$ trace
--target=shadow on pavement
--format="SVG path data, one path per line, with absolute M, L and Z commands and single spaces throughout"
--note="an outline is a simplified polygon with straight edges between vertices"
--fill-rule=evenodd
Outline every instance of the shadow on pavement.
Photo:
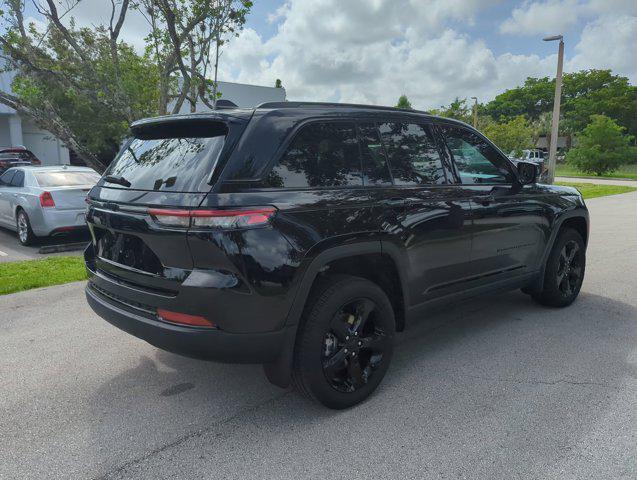
M 137 436 L 144 449 L 126 449 L 114 440 L 99 463 L 120 465 L 110 472 L 125 475 L 140 467 L 148 476 L 202 475 L 213 470 L 220 479 L 255 475 L 246 456 L 259 455 L 262 477 L 294 475 L 300 458 L 311 457 L 323 474 L 337 473 L 339 465 L 364 472 L 376 464 L 406 472 L 414 468 L 451 468 L 459 475 L 470 463 L 473 476 L 484 469 L 485 475 L 502 467 L 514 476 L 535 464 L 548 468 L 571 451 L 601 421 L 625 382 L 637 374 L 628 359 L 637 339 L 637 308 L 624 303 L 584 292 L 570 309 L 550 309 L 538 306 L 521 293 L 509 293 L 462 304 L 424 319 L 399 336 L 393 364 L 379 390 L 367 402 L 347 411 L 329 411 L 291 392 L 268 385 L 259 366 L 223 365 L 188 359 L 158 350 L 154 358 L 143 357 L 138 365 L 103 385 L 97 393 L 101 405 L 108 404 L 108 411 L 94 412 L 111 418 L 101 423 L 111 432 L 114 417 L 120 417 L 118 436 Z M 99 430 L 92 436 L 98 445 L 111 433 Z M 368 446 L 362 451 L 356 447 L 362 441 Z M 116 457 L 113 463 L 113 449 L 122 449 Z

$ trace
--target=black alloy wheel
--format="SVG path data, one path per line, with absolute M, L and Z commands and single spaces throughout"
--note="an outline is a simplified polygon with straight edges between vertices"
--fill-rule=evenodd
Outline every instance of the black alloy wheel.
M 367 384 L 383 362 L 384 354 L 391 342 L 391 338 L 376 321 L 378 306 L 371 298 L 359 298 L 347 303 L 335 314 L 330 323 L 330 330 L 325 334 L 324 341 L 322 363 L 325 376 L 330 385 L 335 389 L 342 392 L 352 392 Z
M 571 240 L 566 243 L 560 251 L 559 264 L 556 274 L 556 282 L 564 297 L 570 297 L 581 284 L 583 274 L 582 257 L 580 248 L 576 241 Z
M 580 234 L 575 229 L 565 228 L 559 235 L 554 244 L 546 262 L 544 279 L 541 291 L 532 293 L 534 300 L 541 304 L 554 307 L 564 307 L 570 305 L 578 296 L 584 279 L 586 258 L 585 253 L 586 246 Z
M 381 382 L 390 364 L 393 352 L 393 340 L 395 329 L 395 321 L 392 305 L 384 291 L 376 284 L 363 278 L 338 274 L 321 279 L 312 291 L 300 325 L 295 347 L 293 367 L 293 382 L 300 392 L 330 408 L 339 409 L 347 408 L 361 402 L 371 394 Z

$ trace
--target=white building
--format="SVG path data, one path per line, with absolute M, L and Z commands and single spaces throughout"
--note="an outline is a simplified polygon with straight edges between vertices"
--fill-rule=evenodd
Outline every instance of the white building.
M 69 151 L 59 140 L 50 133 L 41 129 L 29 118 L 25 118 L 12 109 L 0 103 L 0 149 L 19 146 L 23 146 L 32 151 L 41 161 L 43 165 L 70 164 Z M 9 72 L 1 72 L 0 77 L 0 90 L 7 92 L 11 92 L 10 88 L 13 74 Z
M 69 150 L 63 145 L 61 141 L 48 132 L 37 127 L 31 119 L 25 118 L 12 109 L 0 103 L 0 149 L 10 147 L 23 146 L 34 153 L 41 160 L 43 165 L 70 164 Z M 226 82 L 218 82 L 218 88 L 222 95 L 222 99 L 231 101 L 240 107 L 252 107 L 265 102 L 286 101 L 285 89 L 281 88 L 267 87 Z M 11 92 L 10 88 L 13 74 L 9 72 L 0 73 L 0 91 Z M 189 106 L 185 103 L 180 113 L 189 113 Z M 204 104 L 199 104 L 197 110 L 202 111 L 208 110 Z
M 281 102 L 286 101 L 286 92 L 284 88 L 269 87 L 219 81 L 217 89 L 221 94 L 221 100 L 229 100 L 239 107 L 246 108 L 251 108 L 266 102 Z M 211 110 L 200 100 L 197 104 L 197 111 L 207 111 Z M 180 113 L 190 113 L 190 104 L 185 101 L 180 110 Z

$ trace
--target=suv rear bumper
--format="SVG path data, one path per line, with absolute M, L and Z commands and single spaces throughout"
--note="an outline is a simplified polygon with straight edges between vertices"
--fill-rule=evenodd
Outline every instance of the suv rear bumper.
M 230 333 L 219 330 L 175 325 L 135 314 L 121 308 L 94 290 L 89 282 L 85 290 L 88 303 L 97 314 L 116 327 L 141 339 L 161 349 L 185 356 L 228 363 L 267 363 L 275 360 L 284 347 L 286 336 L 286 328 L 277 331 L 260 333 Z

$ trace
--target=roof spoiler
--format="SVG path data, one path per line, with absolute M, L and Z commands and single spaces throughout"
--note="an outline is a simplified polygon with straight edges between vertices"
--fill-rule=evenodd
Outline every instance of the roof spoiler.
M 145 119 L 134 122 L 130 128 L 134 137 L 143 140 L 173 138 L 206 138 L 227 135 L 229 118 L 224 116 L 206 115 L 185 115 L 183 116 L 168 116 Z

